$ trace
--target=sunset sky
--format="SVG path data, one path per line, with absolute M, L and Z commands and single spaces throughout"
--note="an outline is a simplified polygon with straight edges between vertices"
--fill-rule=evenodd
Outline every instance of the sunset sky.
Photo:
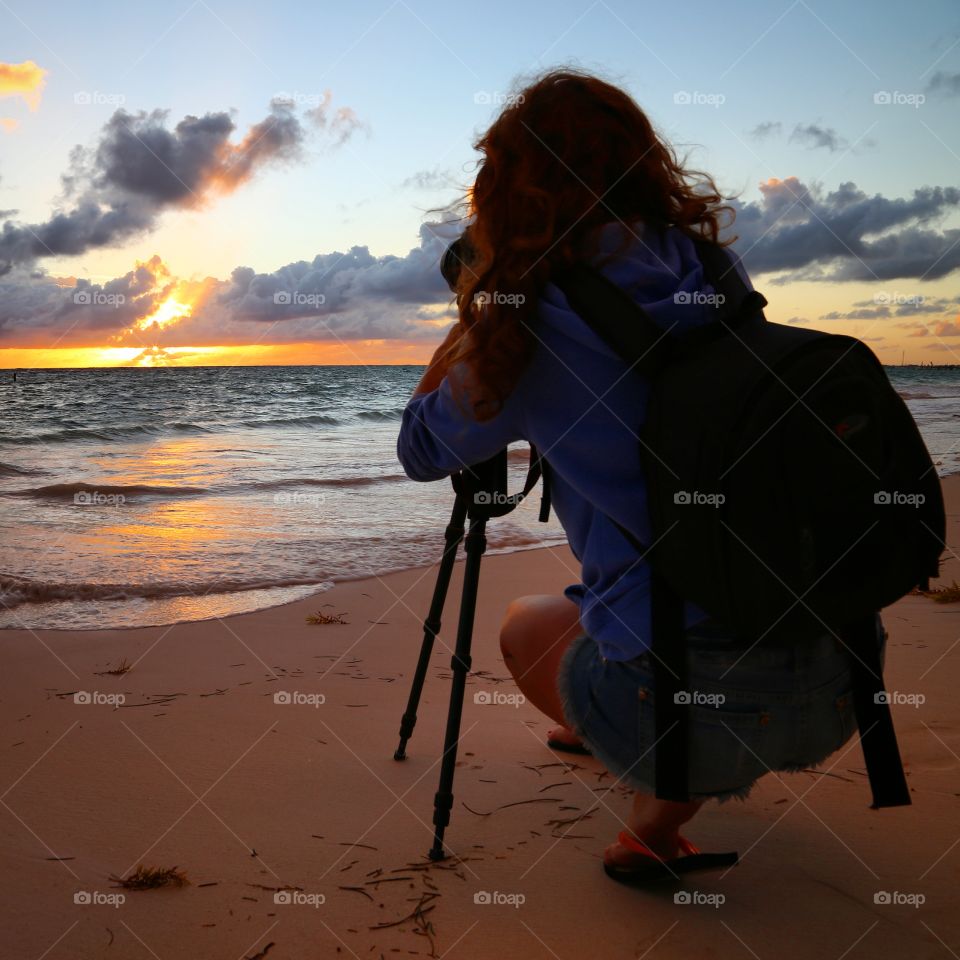
M 400 0 L 346 4 L 177 2 L 146 7 L 106 1 L 84 5 L 10 0 L 0 10 L 0 367 L 103 366 L 130 364 L 417 363 L 426 361 L 451 318 L 449 296 L 436 265 L 453 232 L 438 215 L 473 180 L 474 141 L 519 81 L 544 68 L 573 63 L 628 88 L 662 133 L 738 200 L 737 250 L 769 301 L 768 318 L 861 336 L 885 362 L 960 363 L 960 8 L 949 0 L 876 8 L 861 3 L 747 2 L 727 7 L 699 0 L 679 6 L 597 1 L 457 4 Z

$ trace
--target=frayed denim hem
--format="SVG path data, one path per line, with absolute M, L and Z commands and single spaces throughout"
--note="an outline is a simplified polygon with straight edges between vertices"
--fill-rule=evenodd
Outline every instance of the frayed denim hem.
M 586 635 L 580 635 L 572 641 L 563 657 L 558 671 L 557 686 L 564 717 L 568 727 L 590 750 L 592 755 L 622 784 L 634 790 L 651 796 L 655 796 L 655 788 L 651 783 L 630 773 L 630 769 L 626 768 L 603 749 L 591 741 L 577 721 L 571 708 L 573 697 L 571 692 L 574 661 L 583 645 L 593 641 Z M 720 804 L 734 799 L 744 802 L 758 781 L 754 780 L 740 787 L 709 793 L 689 793 L 691 801 L 707 801 L 715 798 Z

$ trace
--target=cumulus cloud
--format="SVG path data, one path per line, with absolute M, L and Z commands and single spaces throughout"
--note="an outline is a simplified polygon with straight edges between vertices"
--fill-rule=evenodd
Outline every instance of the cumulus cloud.
M 829 193 L 791 177 L 782 180 L 772 179 L 760 185 L 761 199 L 752 202 L 730 201 L 738 213 L 732 229 L 740 237 L 736 248 L 748 269 L 755 273 L 781 273 L 769 282 L 776 284 L 799 280 L 826 281 L 880 281 L 899 278 L 938 279 L 960 266 L 960 228 L 934 229 L 933 225 L 960 206 L 960 189 L 953 187 L 922 187 L 914 191 L 912 197 L 889 199 L 878 194 L 869 197 L 852 182 L 845 182 Z
M 216 195 L 232 192 L 269 164 L 300 159 L 307 132 L 290 100 L 273 98 L 267 117 L 250 127 L 239 143 L 230 140 L 237 127 L 228 112 L 208 113 L 201 117 L 188 115 L 171 130 L 166 127 L 169 110 L 131 113 L 119 108 L 107 121 L 94 148 L 74 147 L 69 172 L 62 177 L 65 206 L 43 223 L 22 224 L 7 220 L 0 232 L 0 277 L 17 264 L 28 264 L 47 256 L 80 254 L 88 250 L 115 245 L 153 228 L 161 214 L 170 209 L 200 207 Z M 353 128 L 338 115 L 328 122 L 339 143 Z M 325 103 L 310 113 L 314 126 L 328 116 Z

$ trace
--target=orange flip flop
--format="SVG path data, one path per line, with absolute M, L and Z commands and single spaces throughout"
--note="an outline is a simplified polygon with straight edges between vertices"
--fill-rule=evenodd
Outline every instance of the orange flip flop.
M 679 845 L 683 855 L 665 860 L 652 852 L 625 830 L 618 834 L 618 842 L 640 858 L 634 865 L 624 866 L 604 863 L 604 870 L 609 877 L 624 884 L 641 884 L 661 880 L 678 879 L 684 874 L 703 870 L 718 869 L 736 865 L 739 859 L 737 852 L 715 853 L 703 853 L 685 837 L 679 836 Z

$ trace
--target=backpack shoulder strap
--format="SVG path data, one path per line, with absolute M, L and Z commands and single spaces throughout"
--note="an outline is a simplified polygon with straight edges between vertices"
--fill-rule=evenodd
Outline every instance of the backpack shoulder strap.
M 660 327 L 641 306 L 634 302 L 624 290 L 612 282 L 597 270 L 584 263 L 578 263 L 563 270 L 556 270 L 551 279 L 564 293 L 572 309 L 591 326 L 616 353 L 637 372 L 651 378 L 656 377 L 673 356 L 674 344 L 668 329 Z
M 694 244 L 703 267 L 706 278 L 718 293 L 723 296 L 724 300 L 719 312 L 721 319 L 733 326 L 760 313 L 767 304 L 766 298 L 760 293 L 747 287 L 726 248 L 706 239 L 693 239 Z

